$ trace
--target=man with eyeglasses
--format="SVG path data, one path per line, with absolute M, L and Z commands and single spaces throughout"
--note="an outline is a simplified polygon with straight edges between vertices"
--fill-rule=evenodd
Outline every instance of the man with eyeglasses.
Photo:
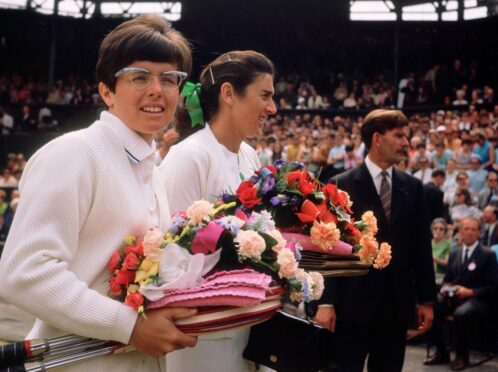
M 486 205 L 492 205 L 498 207 L 498 174 L 494 172 L 489 172 L 486 179 L 486 186 L 479 192 L 478 197 L 478 206 L 481 210 L 485 208 Z

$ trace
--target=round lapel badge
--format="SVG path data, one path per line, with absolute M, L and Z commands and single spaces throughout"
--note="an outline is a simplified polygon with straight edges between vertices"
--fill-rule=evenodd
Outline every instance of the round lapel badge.
M 476 269 L 476 265 L 475 262 L 470 262 L 468 266 L 468 270 L 471 271 L 475 270 Z

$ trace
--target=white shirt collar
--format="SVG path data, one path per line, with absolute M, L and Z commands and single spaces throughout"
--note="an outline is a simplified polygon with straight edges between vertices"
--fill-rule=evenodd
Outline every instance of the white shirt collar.
M 469 251 L 468 256 L 469 257 L 471 257 L 475 249 L 479 243 L 478 241 L 474 242 L 475 243 L 469 246 L 465 246 L 467 245 L 463 244 L 462 256 L 462 260 L 465 261 L 466 252 L 466 248 Z
M 365 159 L 365 164 L 368 170 L 374 181 L 374 183 L 377 179 L 380 183 L 381 177 L 382 179 L 381 173 L 384 169 L 381 168 L 370 159 L 369 154 Z M 393 166 L 391 166 L 384 170 L 387 170 L 389 183 L 391 183 L 392 176 L 393 170 Z
M 109 127 L 113 130 L 116 135 L 120 140 L 125 148 L 127 154 L 131 163 L 139 163 L 150 156 L 154 156 L 156 149 L 155 141 L 149 144 L 137 133 L 128 127 L 123 121 L 113 114 L 107 111 L 103 111 L 100 116 L 100 120 L 105 123 L 110 123 Z

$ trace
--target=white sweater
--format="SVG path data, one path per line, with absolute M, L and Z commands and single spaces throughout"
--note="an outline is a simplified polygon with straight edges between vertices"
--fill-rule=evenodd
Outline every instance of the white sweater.
M 233 153 L 217 141 L 208 124 L 205 128 L 195 133 L 171 148 L 159 167 L 160 172 L 167 194 L 171 212 L 185 211 L 193 202 L 202 198 L 213 202 L 222 192 L 229 192 L 234 193 L 241 182 L 241 173 L 246 179 L 253 175 L 254 171 L 260 168 L 260 164 L 257 154 L 254 149 L 244 142 L 241 145 L 238 154 Z
M 20 184 L 20 202 L 0 263 L 3 282 L 0 291 L 1 297 L 38 317 L 28 338 L 52 337 L 70 333 L 96 338 L 128 343 L 138 314 L 131 308 L 107 297 L 109 274 L 107 264 L 113 252 L 121 246 L 124 237 L 128 234 L 143 234 L 148 227 L 148 214 L 143 193 L 136 179 L 124 147 L 112 126 L 117 124 L 100 120 L 88 128 L 59 137 L 43 147 L 29 161 Z M 137 352 L 99 358 L 64 369 L 73 371 L 141 371 L 159 369 L 158 360 Z M 164 192 L 155 186 L 163 230 L 169 216 L 169 212 Z
M 171 212 L 184 211 L 195 201 L 202 198 L 211 201 L 215 200 L 222 192 L 229 191 L 234 193 L 241 182 L 241 172 L 247 180 L 260 166 L 259 160 L 255 151 L 247 143 L 242 143 L 238 154 L 231 152 L 224 146 L 218 142 L 208 125 L 207 126 L 171 148 L 159 168 L 163 181 L 168 199 Z M 199 336 L 197 344 L 194 348 L 187 348 L 168 354 L 166 358 L 167 372 L 229 372 L 245 372 L 250 369 L 241 356 L 247 343 L 249 328 L 244 328 Z

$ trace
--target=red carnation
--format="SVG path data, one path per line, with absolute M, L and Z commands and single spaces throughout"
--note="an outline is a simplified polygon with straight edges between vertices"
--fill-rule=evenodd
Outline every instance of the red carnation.
M 140 264 L 141 262 L 137 255 L 133 253 L 129 253 L 125 258 L 123 263 L 123 267 L 125 267 L 129 270 L 136 270 Z
M 124 251 L 127 255 L 131 253 L 133 253 L 138 256 L 142 256 L 144 255 L 143 244 L 142 246 L 142 241 L 138 242 L 137 240 L 137 243 L 134 245 L 130 245 L 126 247 Z
M 142 305 L 144 301 L 142 294 L 138 292 L 134 292 L 127 295 L 125 301 L 127 305 L 128 305 L 137 311 Z
M 109 262 L 108 267 L 111 273 L 114 274 L 115 270 L 116 270 L 119 268 L 122 257 L 120 252 L 118 251 L 117 251 L 113 253 Z
M 112 278 L 109 283 L 110 292 L 111 292 L 113 296 L 119 297 L 122 295 L 123 289 L 121 285 L 116 282 L 116 278 Z
M 244 207 L 251 209 L 259 203 L 261 202 L 262 198 L 257 198 L 257 191 L 252 181 L 248 180 L 241 183 L 236 191 L 236 195 Z
M 133 283 L 135 276 L 135 272 L 133 271 L 129 271 L 124 267 L 119 270 L 119 271 L 115 278 L 116 283 L 123 286 L 128 287 L 129 283 Z

